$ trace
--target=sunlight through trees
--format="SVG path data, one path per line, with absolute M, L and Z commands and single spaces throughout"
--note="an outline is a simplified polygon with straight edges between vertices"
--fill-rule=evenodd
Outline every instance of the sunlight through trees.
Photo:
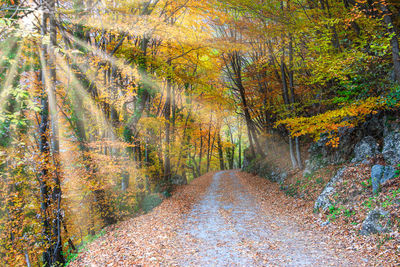
M 327 135 L 333 148 L 338 145 L 338 132 L 341 127 L 354 127 L 379 109 L 398 109 L 400 73 L 398 30 L 400 6 L 395 1 L 329 0 L 310 1 L 186 0 L 125 0 L 121 1 L 45 0 L 1 0 L 0 5 L 0 165 L 0 265 L 16 264 L 58 266 L 68 262 L 82 243 L 105 227 L 141 211 L 143 202 L 149 194 L 158 194 L 159 198 L 169 197 L 175 184 L 184 184 L 212 170 L 241 168 L 245 149 L 254 155 L 268 155 L 268 141 L 271 136 L 279 136 L 286 142 L 293 168 L 302 168 L 304 159 L 301 154 L 302 143 Z

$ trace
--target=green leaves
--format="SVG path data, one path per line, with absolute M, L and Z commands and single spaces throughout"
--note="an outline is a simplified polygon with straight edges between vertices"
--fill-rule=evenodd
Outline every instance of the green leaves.
M 386 97 L 385 100 L 386 105 L 390 108 L 394 108 L 399 106 L 400 102 L 400 85 L 396 84 L 395 84 L 392 89 Z

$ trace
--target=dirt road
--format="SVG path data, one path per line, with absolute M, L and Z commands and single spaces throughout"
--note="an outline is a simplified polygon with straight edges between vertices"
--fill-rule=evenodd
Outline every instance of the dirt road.
M 253 180 L 243 178 L 244 174 L 236 171 L 223 171 L 200 178 L 182 189 L 178 190 L 172 198 L 165 201 L 151 213 L 126 221 L 89 246 L 72 266 L 130 266 L 134 264 L 172 266 L 356 266 L 369 265 L 368 261 L 354 251 L 348 251 L 341 245 L 319 231 L 301 222 L 301 209 L 291 206 L 294 202 L 283 195 L 275 185 L 268 194 L 259 185 L 264 185 L 262 180 Z

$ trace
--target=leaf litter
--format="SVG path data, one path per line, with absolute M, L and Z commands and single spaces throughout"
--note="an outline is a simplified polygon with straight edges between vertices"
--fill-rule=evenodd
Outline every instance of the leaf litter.
M 87 246 L 87 250 L 81 253 L 71 266 L 200 266 L 210 265 L 225 266 L 368 266 L 377 264 L 376 258 L 362 250 L 357 251 L 357 239 L 353 237 L 347 238 L 338 227 L 333 226 L 328 229 L 318 225 L 316 215 L 312 215 L 312 206 L 309 202 L 287 196 L 279 189 L 279 185 L 257 176 L 237 171 L 225 171 L 216 173 L 209 173 L 196 179 L 187 186 L 177 187 L 172 197 L 165 200 L 150 213 L 125 221 L 107 229 L 106 234 Z

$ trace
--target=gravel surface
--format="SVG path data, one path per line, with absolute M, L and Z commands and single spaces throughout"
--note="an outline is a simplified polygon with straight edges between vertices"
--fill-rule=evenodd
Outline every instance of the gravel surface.
M 178 187 L 172 197 L 167 199 L 150 213 L 122 222 L 108 229 L 106 234 L 90 244 L 70 266 L 132 266 L 136 265 L 153 266 L 369 266 L 374 265 L 356 251 L 349 250 L 348 246 L 337 238 L 333 238 L 317 225 L 309 207 L 300 201 L 284 195 L 278 185 L 256 176 L 236 171 L 224 171 L 215 173 L 210 173 L 196 179 L 187 186 Z
M 313 234 L 302 229 L 301 225 L 287 223 L 288 219 L 281 214 L 277 214 L 272 218 L 265 213 L 257 200 L 246 187 L 241 184 L 235 171 L 217 172 L 204 198 L 196 204 L 187 216 L 184 228 L 178 233 L 176 242 L 181 243 L 190 242 L 190 252 L 181 254 L 183 258 L 177 259 L 177 264 L 184 266 L 190 265 L 201 266 L 257 266 L 268 265 L 291 266 L 325 266 L 329 265 L 342 266 L 351 265 L 327 245 L 320 235 L 317 240 Z

